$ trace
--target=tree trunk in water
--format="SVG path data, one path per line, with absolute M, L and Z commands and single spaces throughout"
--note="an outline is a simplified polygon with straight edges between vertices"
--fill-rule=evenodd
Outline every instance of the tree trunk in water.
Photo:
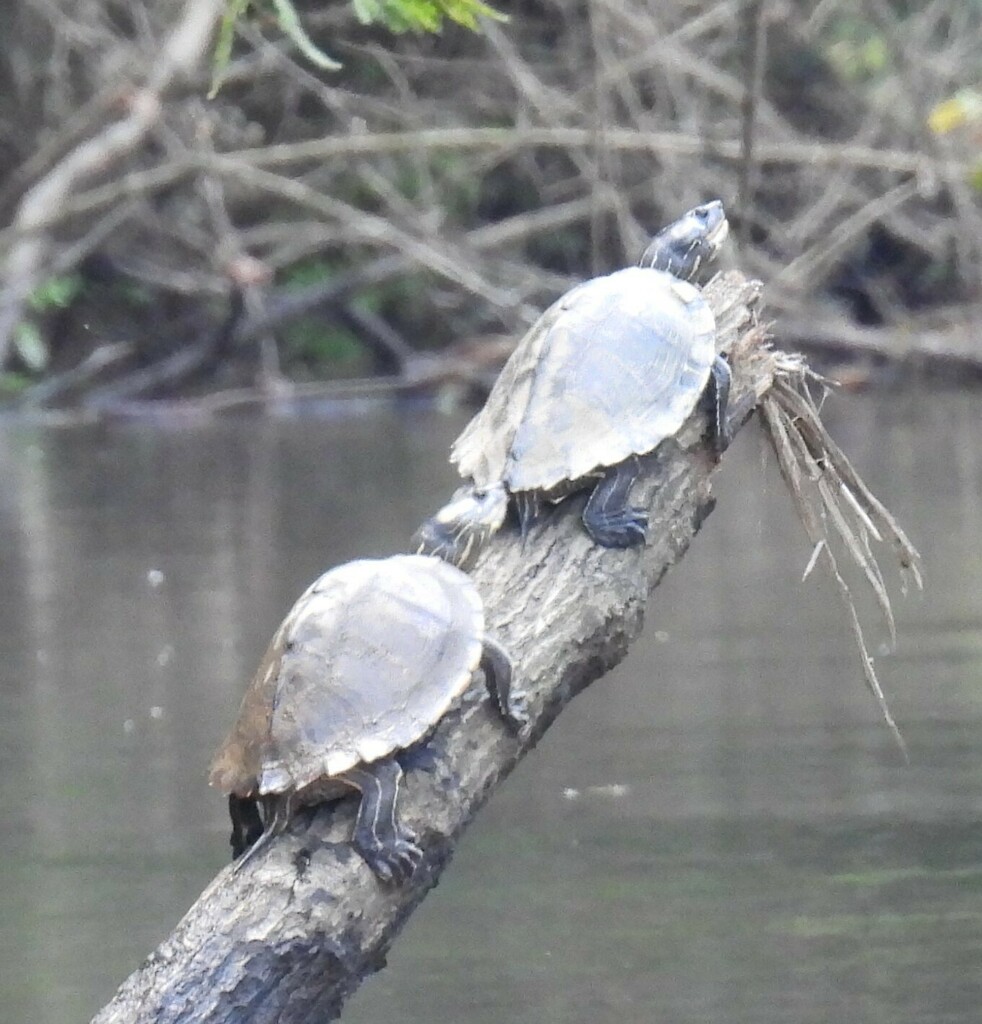
M 408 770 L 400 801 L 402 819 L 418 833 L 426 858 L 411 882 L 401 887 L 383 887 L 349 845 L 356 801 L 348 800 L 299 819 L 267 852 L 235 875 L 227 868 L 210 885 L 171 934 L 121 988 L 92 1024 L 298 1024 L 333 1019 L 362 979 L 383 966 L 385 953 L 411 912 L 433 886 L 452 855 L 456 840 L 479 808 L 577 692 L 618 663 L 641 630 L 647 596 L 668 569 L 680 559 L 713 504 L 711 478 L 716 465 L 704 440 L 707 413 L 700 407 L 679 433 L 643 460 L 644 470 L 631 498 L 650 509 L 648 546 L 619 552 L 592 545 L 579 520 L 583 496 L 572 497 L 545 515 L 523 544 L 515 529 L 507 526 L 489 542 L 472 574 L 486 605 L 489 632 L 504 643 L 514 659 L 516 684 L 528 692 L 532 722 L 528 733 L 516 738 L 503 727 L 478 679 L 442 722 L 429 743 L 427 767 Z M 773 365 L 756 320 L 759 286 L 735 272 L 719 276 L 704 289 L 718 321 L 718 347 L 729 355 L 733 371 L 731 406 L 737 430 L 772 383 Z

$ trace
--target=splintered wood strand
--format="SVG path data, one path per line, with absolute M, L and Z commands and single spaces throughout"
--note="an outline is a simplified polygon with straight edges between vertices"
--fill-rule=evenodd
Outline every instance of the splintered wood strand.
M 870 549 L 862 525 L 857 533 L 844 515 L 838 497 L 839 478 L 833 466 L 825 457 L 825 449 L 813 443 L 809 444 L 798 428 L 801 421 L 791 416 L 782 408 L 781 424 L 786 442 L 784 449 L 798 466 L 805 466 L 808 477 L 817 489 L 820 500 L 817 513 L 811 516 L 812 527 L 821 530 L 821 540 L 828 546 L 826 523 L 830 520 L 853 558 L 863 571 L 875 594 L 893 638 L 895 634 L 892 610 L 875 558 L 865 553 Z M 814 508 L 812 500 L 802 488 L 801 498 Z M 802 477 L 798 472 L 798 487 Z
M 920 555 L 894 517 L 871 492 L 848 458 L 826 431 L 814 402 L 803 386 L 796 387 L 794 382 L 786 376 L 777 376 L 771 394 L 787 411 L 790 416 L 798 420 L 798 431 L 811 448 L 820 450 L 875 526 L 877 531 L 894 543 L 901 569 L 908 573 L 919 590 L 923 586 L 920 568 Z
M 838 499 L 838 489 L 827 478 L 823 477 L 816 482 L 824 506 L 832 523 L 853 560 L 861 569 L 868 582 L 883 615 L 889 631 L 892 645 L 896 645 L 896 627 L 889 597 L 883 583 L 882 575 L 869 547 L 868 534 L 863 525 L 856 531 L 845 515 Z
M 839 477 L 839 491 L 851 507 L 854 513 L 862 522 L 868 531 L 876 541 L 883 543 L 883 538 L 881 534 L 866 512 L 848 486 Z
M 831 493 L 827 486 L 822 490 L 821 468 L 798 429 L 800 420 L 793 418 L 777 396 L 768 395 L 764 398 L 761 407 L 782 475 L 788 487 L 799 516 L 812 543 L 817 546 L 812 558 L 823 556 L 840 598 L 845 607 L 859 654 L 865 682 L 878 705 L 882 716 L 905 759 L 909 759 L 906 743 L 892 715 L 875 671 L 849 585 L 841 574 L 836 557 L 829 544 L 824 514 L 816 508 L 816 499 L 807 494 L 802 481 L 802 464 L 807 469 L 809 478 L 819 486 L 819 500 L 835 523 L 836 515 L 842 516 L 836 501 L 828 505 L 824 498 Z M 893 618 L 887 593 L 882 590 L 891 627 Z M 878 570 L 873 576 L 873 582 L 879 579 Z M 848 550 L 852 553 L 854 548 L 846 541 Z M 874 585 L 874 593 L 880 594 Z

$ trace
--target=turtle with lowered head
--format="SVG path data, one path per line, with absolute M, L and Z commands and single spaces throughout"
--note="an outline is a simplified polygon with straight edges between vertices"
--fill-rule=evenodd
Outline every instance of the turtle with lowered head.
M 656 235 L 636 266 L 581 283 L 554 303 L 528 332 L 505 365 L 486 402 L 452 446 L 451 459 L 467 482 L 414 536 L 415 549 L 465 567 L 504 521 L 509 507 L 514 506 L 523 536 L 535 521 L 544 502 L 555 503 L 574 491 L 591 490 L 581 518 L 588 535 L 599 545 L 621 549 L 646 542 L 647 512 L 629 503 L 630 490 L 640 471 L 639 459 L 679 430 L 706 391 L 711 399 L 710 436 L 715 451 L 721 454 L 729 442 L 726 413 L 730 376 L 727 362 L 715 352 L 715 317 L 693 278 L 702 265 L 715 257 L 729 230 L 721 201 L 696 206 Z
M 243 699 L 237 721 L 212 761 L 210 784 L 229 795 L 233 855 L 241 868 L 286 828 L 297 807 L 361 792 L 353 837 L 354 846 L 381 881 L 401 882 L 411 876 L 423 856 L 414 834 L 399 820 L 397 802 L 403 772 L 396 755 L 426 739 L 480 666 L 493 704 L 507 725 L 517 732 L 526 721 L 522 695 L 512 689 L 511 659 L 499 643 L 485 633 L 483 603 L 472 581 L 461 571 L 432 556 L 405 555 L 348 562 L 321 575 L 295 603 L 274 636 Z

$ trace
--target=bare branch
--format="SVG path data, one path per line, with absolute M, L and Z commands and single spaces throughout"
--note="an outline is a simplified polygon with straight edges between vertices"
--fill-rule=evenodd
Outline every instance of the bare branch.
M 81 143 L 31 188 L 20 203 L 13 223 L 19 237 L 7 256 L 4 272 L 5 286 L 0 295 L 0 369 L 5 365 L 12 332 L 21 319 L 23 306 L 38 281 L 47 254 L 48 242 L 43 233 L 49 215 L 60 208 L 72 191 L 92 174 L 104 172 L 136 147 L 160 114 L 161 102 L 166 91 L 177 78 L 192 72 L 204 53 L 222 8 L 222 0 L 189 0 L 177 25 L 165 43 L 145 86 L 133 90 L 127 99 L 123 116 L 91 138 Z

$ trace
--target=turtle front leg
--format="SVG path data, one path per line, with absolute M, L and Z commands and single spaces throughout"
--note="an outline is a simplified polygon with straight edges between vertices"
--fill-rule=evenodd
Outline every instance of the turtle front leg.
M 485 682 L 493 704 L 510 729 L 517 734 L 528 722 L 528 715 L 526 707 L 526 695 L 523 691 L 512 688 L 513 676 L 512 661 L 506 649 L 496 640 L 488 635 L 484 635 L 481 667 L 485 677 Z
M 399 789 L 403 775 L 402 768 L 394 759 L 386 759 L 353 768 L 337 776 L 339 780 L 360 791 L 361 799 L 353 835 L 353 844 L 370 868 L 382 882 L 402 883 L 410 878 L 422 860 L 423 852 L 415 841 L 415 835 L 398 821 L 396 809 Z
M 721 456 L 732 440 L 732 430 L 727 416 L 731 381 L 731 371 L 727 362 L 721 355 L 717 355 L 712 366 L 707 391 L 710 407 L 710 439 L 717 456 Z
M 593 490 L 582 513 L 583 525 L 594 542 L 607 548 L 625 548 L 644 544 L 647 536 L 648 516 L 643 507 L 627 505 L 630 490 L 641 471 L 636 455 L 623 462 L 608 469 Z

